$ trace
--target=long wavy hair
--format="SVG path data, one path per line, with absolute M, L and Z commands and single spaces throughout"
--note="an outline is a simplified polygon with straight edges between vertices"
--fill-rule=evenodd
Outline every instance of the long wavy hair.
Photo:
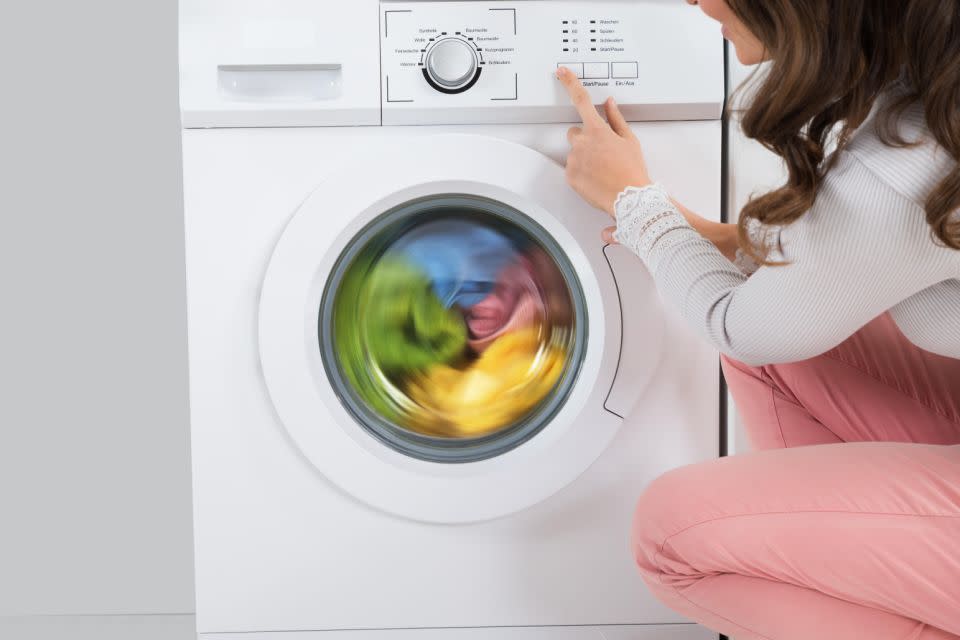
M 897 121 L 907 106 L 921 102 L 931 134 L 955 161 L 960 160 L 960 3 L 955 0 L 726 0 L 733 11 L 765 47 L 770 68 L 750 90 L 750 103 L 741 121 L 745 136 L 754 139 L 785 160 L 789 178 L 783 187 L 752 199 L 740 213 L 739 242 L 744 252 L 769 265 L 765 234 L 747 231 L 787 225 L 804 215 L 812 206 L 820 186 L 833 164 L 828 148 L 842 149 L 855 129 L 863 123 L 880 94 L 900 79 L 908 90 L 877 114 L 880 138 L 889 146 L 910 146 L 897 134 Z M 925 203 L 926 217 L 936 241 L 960 251 L 960 168 L 959 164 L 931 193 Z

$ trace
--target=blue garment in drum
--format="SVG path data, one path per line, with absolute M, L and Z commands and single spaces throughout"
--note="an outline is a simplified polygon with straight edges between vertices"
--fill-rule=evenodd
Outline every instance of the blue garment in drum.
M 516 258 L 517 252 L 513 244 L 506 236 L 487 226 L 464 220 L 451 219 L 426 223 L 412 230 L 389 248 L 389 253 L 402 255 L 424 270 L 431 282 L 435 293 L 447 308 L 458 305 L 466 309 L 476 304 L 492 291 L 501 270 Z

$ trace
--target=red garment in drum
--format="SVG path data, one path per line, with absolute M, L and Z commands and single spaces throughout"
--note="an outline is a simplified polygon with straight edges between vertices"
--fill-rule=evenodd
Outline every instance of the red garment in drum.
M 504 269 L 499 275 L 493 291 L 477 304 L 466 310 L 465 314 L 470 333 L 469 345 L 477 353 L 481 353 L 498 338 L 508 333 L 533 326 L 539 320 L 543 320 L 545 313 L 545 306 L 542 293 L 533 276 L 531 264 L 524 256 Z

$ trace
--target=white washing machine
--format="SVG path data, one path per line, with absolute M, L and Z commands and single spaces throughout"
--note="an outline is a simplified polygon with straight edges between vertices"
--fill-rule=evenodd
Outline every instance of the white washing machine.
M 671 0 L 588 2 L 559 1 L 181 0 L 181 70 L 198 633 L 203 638 L 349 640 L 703 639 L 716 637 L 661 606 L 648 594 L 634 568 L 628 539 L 635 500 L 650 481 L 670 468 L 718 456 L 720 382 L 716 354 L 662 305 L 641 263 L 624 249 L 600 241 L 609 218 L 582 203 L 564 182 L 565 131 L 576 118 L 552 73 L 560 63 L 578 71 L 598 102 L 613 94 L 642 139 L 656 174 L 686 205 L 713 217 L 720 213 L 723 47 L 718 30 L 695 9 Z

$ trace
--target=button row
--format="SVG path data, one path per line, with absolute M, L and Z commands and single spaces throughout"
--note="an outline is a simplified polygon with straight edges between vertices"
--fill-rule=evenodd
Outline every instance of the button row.
M 576 62 L 574 63 L 558 63 L 558 68 L 565 67 L 572 71 L 581 79 L 607 79 L 611 78 L 618 79 L 636 79 L 639 75 L 637 62 L 616 62 L 610 63 L 602 62 Z

